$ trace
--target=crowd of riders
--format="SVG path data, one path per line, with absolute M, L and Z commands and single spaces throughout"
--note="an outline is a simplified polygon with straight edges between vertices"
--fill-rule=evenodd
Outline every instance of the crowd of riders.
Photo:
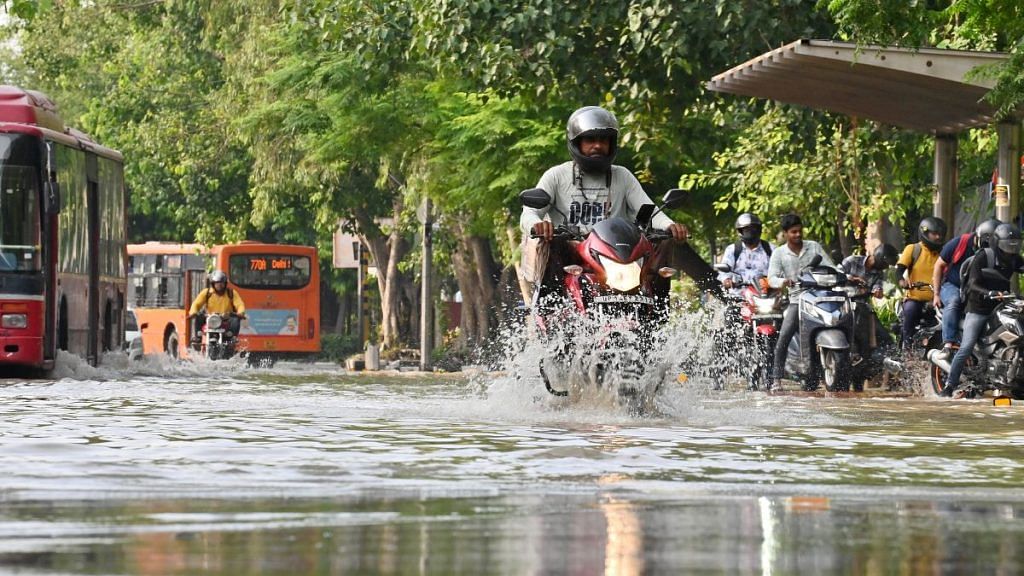
M 894 266 L 898 286 L 904 290 L 899 335 L 900 348 L 904 354 L 913 346 L 915 333 L 928 307 L 941 310 L 942 353 L 952 364 L 941 394 L 948 396 L 956 394 L 964 364 L 970 356 L 999 301 L 1011 294 L 1011 276 L 1024 270 L 1024 260 L 1021 256 L 1021 232 L 1015 224 L 986 219 L 973 231 L 944 242 L 948 229 L 943 219 L 931 216 L 923 219 L 917 229 L 919 241 L 906 246 L 901 254 L 889 243 L 879 243 L 868 254 L 848 256 L 836 267 L 820 244 L 804 239 L 802 223 L 798 215 L 790 214 L 781 217 L 779 228 L 784 243 L 777 248 L 762 238 L 763 224 L 755 214 L 743 213 L 734 222 L 739 241 L 725 249 L 720 261 L 729 272 L 720 272 L 719 279 L 726 290 L 736 290 L 733 279 L 738 276 L 747 284 L 758 282 L 764 288 L 789 290 L 790 303 L 785 312 L 775 349 L 772 375 L 774 380 L 782 378 L 789 343 L 796 331 L 798 309 L 796 296 L 800 290 L 795 279 L 813 260 L 819 265 L 835 267 L 845 273 L 849 280 L 867 285 L 872 296 L 882 299 L 886 270 Z M 879 322 L 876 326 L 883 347 L 896 342 Z
M 891 244 L 881 243 L 862 255 L 849 256 L 837 264 L 819 243 L 803 238 L 803 223 L 797 214 L 788 214 L 779 219 L 779 247 L 762 238 L 765 226 L 756 214 L 743 213 L 734 222 L 738 238 L 722 253 L 719 280 L 724 291 L 735 293 L 745 286 L 756 284 L 764 290 L 789 291 L 789 303 L 782 316 L 774 351 L 766 354 L 771 366 L 768 388 L 784 376 L 789 344 L 798 330 L 800 274 L 810 266 L 828 266 L 844 273 L 849 280 L 865 286 L 875 298 L 883 296 L 883 278 L 889 268 L 894 267 L 899 288 L 903 290 L 898 343 L 873 314 L 868 325 L 879 348 L 898 347 L 897 357 L 915 344 L 915 333 L 925 313 L 941 309 L 942 355 L 950 361 L 948 376 L 941 384 L 941 394 L 954 395 L 960 383 L 961 372 L 998 302 L 1010 293 L 1011 276 L 1024 268 L 1021 252 L 1021 232 L 1016 225 L 992 219 L 982 222 L 975 231 L 946 241 L 948 226 L 940 217 L 924 217 L 917 228 L 918 241 L 908 244 L 900 254 Z M 606 219 L 619 216 L 632 221 L 644 205 L 653 203 L 631 171 L 613 163 L 618 151 L 619 124 L 612 113 L 595 105 L 576 109 L 566 124 L 566 143 L 571 160 L 547 169 L 536 186 L 548 194 L 551 202 L 539 208 L 524 206 L 520 222 L 524 235 L 523 260 L 524 296 L 532 291 L 533 305 L 559 286 L 567 268 L 554 237 L 558 229 L 568 227 L 584 233 Z M 660 212 L 651 217 L 651 228 L 660 230 L 679 243 L 688 240 L 688 229 Z M 538 290 L 528 288 L 536 283 Z

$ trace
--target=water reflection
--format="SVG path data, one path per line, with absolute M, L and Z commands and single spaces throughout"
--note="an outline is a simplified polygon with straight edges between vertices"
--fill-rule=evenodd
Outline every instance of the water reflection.
M 995 409 L 987 404 L 884 397 L 780 397 L 679 388 L 668 390 L 660 418 L 638 418 L 602 408 L 552 409 L 512 382 L 500 393 L 460 377 L 358 376 L 284 370 L 221 372 L 216 379 L 169 367 L 165 375 L 99 374 L 96 379 L 0 383 L 0 570 L 66 574 L 107 573 L 166 574 L 515 573 L 630 574 L 698 572 L 756 574 L 827 573 L 1012 573 L 1020 571 L 1024 469 L 1018 448 L 1024 436 L 1021 408 Z
M 1019 573 L 1021 566 L 1021 506 L 994 502 L 888 501 L 790 497 L 720 498 L 652 500 L 618 495 L 574 495 L 422 500 L 377 498 L 347 501 L 294 502 L 286 500 L 123 503 L 99 507 L 67 505 L 56 511 L 35 503 L 4 507 L 0 566 L 44 572 L 170 574 L 512 573 L 638 574 L 695 572 L 756 574 L 831 573 L 880 574 L 959 573 Z M 52 522 L 55 512 L 64 520 Z

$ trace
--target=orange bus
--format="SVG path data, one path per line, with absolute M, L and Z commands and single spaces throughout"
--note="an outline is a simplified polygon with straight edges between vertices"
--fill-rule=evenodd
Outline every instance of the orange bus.
M 167 354 L 176 358 L 188 355 L 190 334 L 187 312 L 196 296 L 205 288 L 208 271 L 219 269 L 228 275 L 229 285 L 244 301 L 246 310 L 239 336 L 239 348 L 248 356 L 250 363 L 267 360 L 271 363 L 281 358 L 307 356 L 320 352 L 319 302 L 320 290 L 318 255 L 315 247 L 245 242 L 207 247 L 201 245 L 154 242 L 128 245 L 129 269 L 129 306 L 134 309 L 142 337 L 143 354 Z

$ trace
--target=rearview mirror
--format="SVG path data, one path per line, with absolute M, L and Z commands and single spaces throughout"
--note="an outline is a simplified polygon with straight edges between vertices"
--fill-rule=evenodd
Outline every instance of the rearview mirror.
M 686 193 L 683 189 L 675 188 L 670 190 L 663 196 L 663 205 L 667 208 L 675 208 L 682 204 L 686 198 Z
M 816 267 L 820 264 L 822 260 L 822 256 L 820 254 L 816 254 L 812 259 L 809 264 L 809 267 Z
M 540 188 L 533 188 L 522 191 L 519 196 L 521 202 L 524 206 L 535 209 L 540 209 L 548 207 L 551 202 L 551 196 L 544 190 Z
M 721 272 L 731 272 L 731 268 L 728 264 L 724 263 L 716 263 L 713 267 L 716 271 Z
M 639 227 L 646 228 L 650 223 L 657 208 L 652 204 L 644 204 L 639 209 L 636 216 L 636 222 Z

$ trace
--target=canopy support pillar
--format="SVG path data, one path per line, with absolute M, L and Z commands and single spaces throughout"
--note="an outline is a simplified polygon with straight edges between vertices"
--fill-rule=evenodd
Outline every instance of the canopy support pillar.
M 957 158 L 958 142 L 956 134 L 936 134 L 935 141 L 934 176 L 935 194 L 933 200 L 933 215 L 940 218 L 946 223 L 949 230 L 953 228 L 955 214 L 954 210 L 957 196 Z

